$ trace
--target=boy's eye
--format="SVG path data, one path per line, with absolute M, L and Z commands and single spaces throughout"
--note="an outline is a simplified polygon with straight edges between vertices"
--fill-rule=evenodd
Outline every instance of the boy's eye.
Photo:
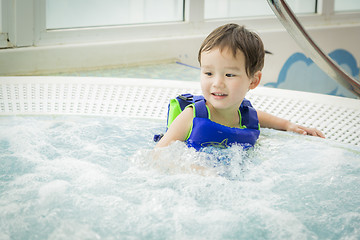
M 212 76 L 212 73 L 210 72 L 205 72 L 205 75 L 210 76 Z
M 225 74 L 226 77 L 235 77 L 237 75 L 233 74 Z

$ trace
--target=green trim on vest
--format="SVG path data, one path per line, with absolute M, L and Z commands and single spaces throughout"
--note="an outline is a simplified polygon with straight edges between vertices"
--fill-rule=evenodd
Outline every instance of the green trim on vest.
M 192 107 L 193 111 L 193 118 L 194 118 L 196 114 L 195 109 L 195 103 L 191 103 L 193 104 L 188 104 L 190 105 L 186 106 L 184 110 L 189 107 Z M 192 123 L 188 133 L 185 139 L 185 141 L 187 141 L 191 134 L 193 126 L 193 123 Z
M 175 99 L 171 99 L 169 105 L 170 105 L 169 108 L 168 119 L 167 128 L 169 128 L 171 124 L 178 115 L 182 112 L 179 102 Z

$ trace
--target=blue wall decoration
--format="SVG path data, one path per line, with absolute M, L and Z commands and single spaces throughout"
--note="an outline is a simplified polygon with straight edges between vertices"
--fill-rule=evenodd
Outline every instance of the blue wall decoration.
M 285 63 L 279 74 L 277 82 L 266 83 L 265 86 L 279 88 L 311 92 L 355 98 L 357 97 L 355 95 L 343 87 L 321 70 L 311 59 L 306 57 L 303 53 L 293 53 Z M 343 49 L 337 49 L 332 52 L 329 55 L 336 63 L 342 67 L 342 69 L 355 78 L 359 79 L 359 68 L 356 60 L 351 53 Z

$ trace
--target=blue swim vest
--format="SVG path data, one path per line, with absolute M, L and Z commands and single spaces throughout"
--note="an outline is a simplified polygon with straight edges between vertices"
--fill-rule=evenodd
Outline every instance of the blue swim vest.
M 203 96 L 193 96 L 190 94 L 183 94 L 174 99 L 171 100 L 169 105 L 168 120 L 168 128 L 176 117 L 183 109 L 191 104 L 194 109 L 194 116 L 192 129 L 186 141 L 187 145 L 196 149 L 197 150 L 207 147 L 226 148 L 234 144 L 238 144 L 246 148 L 253 146 L 258 138 L 260 133 L 259 127 L 259 123 L 256 110 L 252 106 L 249 100 L 244 99 L 239 109 L 239 116 L 241 121 L 240 128 L 234 128 L 225 126 L 211 121 L 209 117 L 209 111 L 206 105 L 206 101 Z M 153 140 L 159 141 L 162 135 L 155 135 Z

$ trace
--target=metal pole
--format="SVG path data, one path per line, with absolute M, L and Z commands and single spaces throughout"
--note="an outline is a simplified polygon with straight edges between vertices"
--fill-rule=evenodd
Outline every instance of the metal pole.
M 360 97 L 360 82 L 343 71 L 338 64 L 325 54 L 317 45 L 311 38 L 302 26 L 298 20 L 285 1 L 286 0 L 267 0 L 270 6 L 277 17 L 286 29 L 287 31 L 308 56 L 326 73 L 340 84 L 353 93 L 359 97 Z

